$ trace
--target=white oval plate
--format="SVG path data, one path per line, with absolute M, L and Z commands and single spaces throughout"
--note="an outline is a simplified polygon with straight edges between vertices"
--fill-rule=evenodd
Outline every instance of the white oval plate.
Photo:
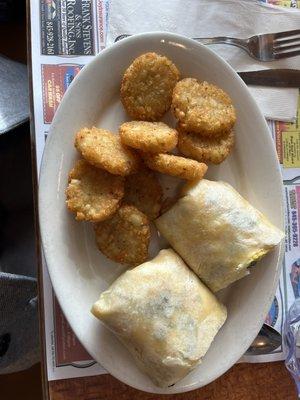
M 236 145 L 232 154 L 221 166 L 210 166 L 208 177 L 217 180 L 221 179 L 230 183 L 255 206 L 269 217 L 276 226 L 283 227 L 282 181 L 276 154 L 269 130 L 263 117 L 246 86 L 229 65 L 212 51 L 196 42 L 175 34 L 157 32 L 137 35 L 122 41 L 103 51 L 79 73 L 65 95 L 55 116 L 44 152 L 40 176 L 39 199 L 39 216 L 43 248 L 53 286 L 63 311 L 76 335 L 91 355 L 113 375 L 125 383 L 141 390 L 157 393 L 176 393 L 192 390 L 207 384 L 228 370 L 245 352 L 259 330 L 273 298 L 279 276 L 282 250 L 278 247 L 255 266 L 249 276 L 234 284 L 221 296 L 228 309 L 228 320 L 217 336 L 200 366 L 171 388 L 161 389 L 153 385 L 149 378 L 138 370 L 128 352 L 112 333 L 105 328 L 90 312 L 91 307 L 101 294 L 125 268 L 108 260 L 96 250 L 91 224 L 77 222 L 65 208 L 65 191 L 68 173 L 78 156 L 74 148 L 74 134 L 82 127 L 96 125 L 116 131 L 120 123 L 127 119 L 120 101 L 119 92 L 122 74 L 135 57 L 149 51 L 155 51 L 172 59 L 185 77 L 190 76 L 214 83 L 229 93 L 237 110 Z M 152 255 L 158 250 L 153 246 Z

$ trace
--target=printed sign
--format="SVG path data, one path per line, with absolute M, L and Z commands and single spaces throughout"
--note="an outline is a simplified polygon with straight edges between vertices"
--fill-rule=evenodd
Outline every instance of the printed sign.
M 282 132 L 283 154 L 283 166 L 286 168 L 299 168 L 300 166 L 300 131 L 286 131 Z
M 79 55 L 95 55 L 94 32 L 93 25 L 92 0 L 40 0 L 41 32 L 41 53 L 44 55 L 66 55 L 70 56 Z
M 286 235 L 285 242 L 286 246 L 285 251 L 285 266 L 287 279 L 286 282 L 287 287 L 286 292 L 290 305 L 296 298 L 300 297 L 300 245 L 299 241 L 300 237 L 300 176 L 298 179 L 298 183 L 294 182 L 285 182 L 286 216 Z
M 300 95 L 298 102 L 297 116 L 296 121 L 292 123 L 288 122 L 279 122 L 281 121 L 272 122 L 270 127 L 275 144 L 280 164 L 281 164 L 283 177 L 284 180 L 289 180 L 299 175 L 300 161 Z
M 54 116 L 56 110 L 66 90 L 73 80 L 75 76 L 79 73 L 82 67 L 81 65 L 71 64 L 60 64 L 56 65 L 42 65 L 42 82 L 43 104 L 43 116 L 45 124 L 50 124 Z

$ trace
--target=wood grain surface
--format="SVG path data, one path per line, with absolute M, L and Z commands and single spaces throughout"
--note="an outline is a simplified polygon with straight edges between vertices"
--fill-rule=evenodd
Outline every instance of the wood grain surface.
M 49 399 L 54 400 L 169 400 L 279 400 L 293 400 L 297 399 L 296 391 L 293 382 L 284 366 L 283 362 L 274 362 L 276 363 L 252 364 L 237 364 L 229 371 L 217 380 L 210 384 L 200 389 L 191 392 L 175 395 L 161 395 L 145 393 L 129 387 L 109 375 L 104 375 L 92 377 L 63 380 L 49 382 Z

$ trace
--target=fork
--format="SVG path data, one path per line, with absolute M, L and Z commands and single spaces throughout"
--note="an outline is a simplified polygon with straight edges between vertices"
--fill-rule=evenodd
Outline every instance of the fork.
M 296 56 L 300 55 L 300 29 L 298 30 L 294 30 L 282 32 L 263 34 L 256 35 L 246 39 L 233 38 L 224 36 L 208 38 L 192 38 L 195 40 L 205 45 L 220 44 L 226 44 L 236 46 L 244 50 L 252 57 L 260 61 L 272 61 Z M 132 36 L 124 34 L 117 37 L 114 42 L 116 42 L 127 37 Z

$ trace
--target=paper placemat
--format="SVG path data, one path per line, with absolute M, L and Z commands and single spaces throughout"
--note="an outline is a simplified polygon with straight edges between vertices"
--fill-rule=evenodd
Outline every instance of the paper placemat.
M 109 0 L 38 0 L 32 0 L 30 4 L 31 8 L 31 31 L 33 99 L 35 135 L 36 167 L 38 172 L 46 139 L 53 116 L 65 92 L 75 76 L 95 55 L 105 47 L 109 7 Z M 296 297 L 300 297 L 300 264 L 299 255 L 300 203 L 300 103 L 299 103 L 296 123 L 278 122 L 270 121 L 270 133 L 274 140 L 282 170 L 286 203 L 286 251 L 282 274 L 275 298 L 266 320 L 270 324 L 281 332 L 286 312 Z M 54 295 L 45 262 L 43 262 L 43 290 L 44 298 L 45 336 L 48 380 L 53 380 L 95 375 L 105 373 L 104 369 L 92 359 L 79 342 L 69 326 Z M 284 349 L 281 347 L 272 353 L 257 357 L 252 356 L 244 357 L 242 361 L 253 362 L 262 362 L 280 360 L 284 358 Z M 276 6 L 292 2 L 279 0 L 270 2 Z M 300 1 L 292 3 L 300 9 Z M 147 8 L 145 0 L 145 13 Z M 124 5 L 130 3 L 124 1 Z

